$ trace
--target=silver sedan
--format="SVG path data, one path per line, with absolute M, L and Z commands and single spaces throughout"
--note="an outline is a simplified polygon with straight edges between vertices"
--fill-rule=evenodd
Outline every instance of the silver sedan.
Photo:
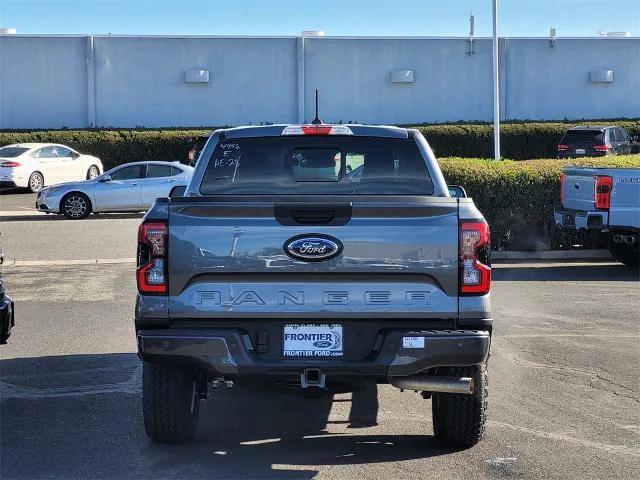
M 135 212 L 144 211 L 150 208 L 156 198 L 168 196 L 174 187 L 188 185 L 194 168 L 177 163 L 150 161 L 130 163 L 113 168 L 92 180 L 59 184 L 45 188 L 37 195 L 36 208 L 41 212 L 63 214 L 70 219 L 83 219 L 91 213 L 114 212 Z

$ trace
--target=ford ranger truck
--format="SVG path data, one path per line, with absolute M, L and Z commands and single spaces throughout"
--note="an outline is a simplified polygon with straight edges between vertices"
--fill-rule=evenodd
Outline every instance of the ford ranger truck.
M 638 269 L 640 261 L 639 239 L 640 229 L 640 169 L 620 168 L 566 167 L 561 176 L 561 206 L 555 210 L 555 222 L 562 229 L 572 232 L 584 233 L 592 236 L 596 240 L 604 240 L 614 258 L 631 268 Z
M 389 127 L 322 124 L 231 128 L 215 131 L 206 144 L 184 196 L 157 200 L 139 226 L 135 323 L 139 356 L 143 361 L 143 404 L 146 433 L 157 442 L 186 442 L 195 435 L 200 400 L 207 397 L 209 387 L 231 387 L 234 383 L 297 387 L 309 394 L 356 391 L 370 383 L 391 385 L 402 390 L 416 391 L 431 401 L 435 437 L 450 445 L 470 447 L 483 438 L 487 404 L 487 362 L 491 338 L 490 282 L 491 278 L 489 227 L 469 198 L 451 198 L 431 148 L 418 130 Z

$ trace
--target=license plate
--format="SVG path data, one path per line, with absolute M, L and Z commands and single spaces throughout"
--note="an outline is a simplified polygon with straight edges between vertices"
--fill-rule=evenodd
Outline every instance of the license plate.
M 585 154 L 586 152 L 586 150 L 584 149 L 577 149 L 575 150 L 576 154 Z
M 283 331 L 283 355 L 286 357 L 338 357 L 343 356 L 343 327 L 339 324 L 285 324 Z

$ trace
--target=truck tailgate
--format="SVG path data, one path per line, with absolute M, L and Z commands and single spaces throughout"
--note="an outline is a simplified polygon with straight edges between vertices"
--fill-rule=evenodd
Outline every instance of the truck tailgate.
M 456 318 L 458 311 L 458 206 L 456 199 L 423 197 L 369 201 L 355 201 L 310 197 L 297 207 L 326 205 L 328 209 L 338 206 L 351 214 L 342 224 L 285 225 L 275 214 L 279 201 L 247 199 L 233 202 L 227 198 L 223 200 L 201 199 L 178 199 L 169 206 L 169 314 L 172 319 L 297 318 L 368 318 Z M 317 262 L 305 262 L 289 257 L 284 250 L 285 243 L 294 236 L 320 233 L 333 237 L 343 244 L 342 253 L 335 258 Z
M 574 169 L 568 168 L 564 170 L 564 180 L 562 188 L 563 207 L 570 210 L 587 211 L 595 210 L 595 200 L 594 196 L 595 190 L 595 170 L 586 168 Z

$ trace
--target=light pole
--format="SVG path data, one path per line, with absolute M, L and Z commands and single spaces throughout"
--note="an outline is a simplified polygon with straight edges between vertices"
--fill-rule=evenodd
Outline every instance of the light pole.
M 493 114 L 494 132 L 494 159 L 499 160 L 501 156 L 500 151 L 500 118 L 499 79 L 499 60 L 498 27 L 497 20 L 498 0 L 492 0 L 493 6 L 493 102 L 494 110 Z

